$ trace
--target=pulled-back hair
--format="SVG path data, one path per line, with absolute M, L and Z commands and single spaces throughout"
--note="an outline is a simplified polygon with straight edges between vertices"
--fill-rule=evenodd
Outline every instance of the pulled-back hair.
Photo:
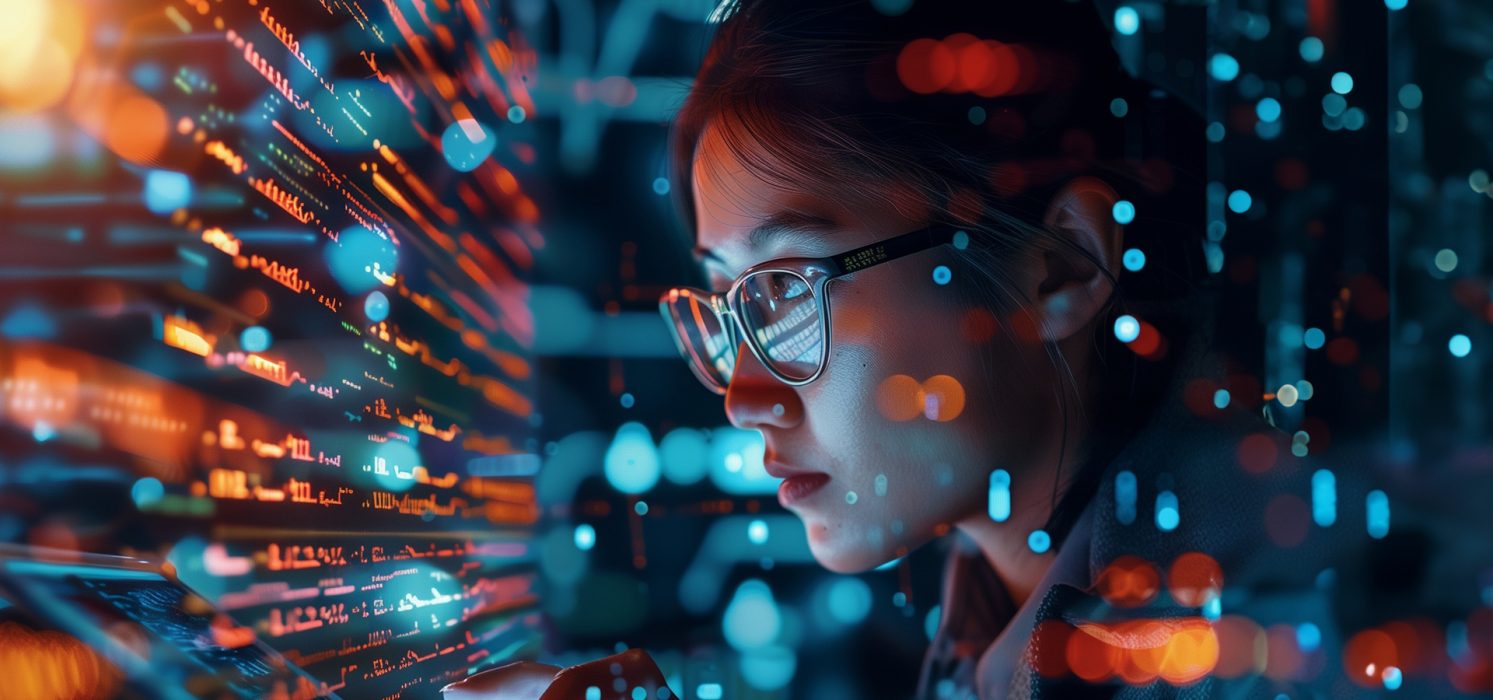
M 694 85 L 675 122 L 670 146 L 675 200 L 687 230 L 695 231 L 691 169 L 701 134 L 712 125 L 752 172 L 774 186 L 833 197 L 855 183 L 898 185 L 883 192 L 898 209 L 970 231 L 970 247 L 961 253 L 962 278 L 990 309 L 1006 314 L 1022 305 L 1011 283 L 1026 251 L 1045 246 L 1077 246 L 1042 225 L 1051 198 L 1072 178 L 1090 174 L 1105 181 L 1134 206 L 1134 218 L 1124 229 L 1125 245 L 1146 255 L 1142 269 L 1117 275 L 1115 296 L 1097 326 L 1105 331 L 1117 313 L 1132 313 L 1158 329 L 1165 343 L 1142 360 L 1104 331 L 1095 340 L 1106 367 L 1101 386 L 1092 457 L 1078 473 L 1059 476 L 1069 485 L 1048 529 L 1059 539 L 1091 496 L 1108 455 L 1142 422 L 1167 389 L 1176 358 L 1200 322 L 1189 295 L 1203 276 L 1202 121 L 1188 106 L 1132 77 L 1122 65 L 1090 0 L 915 0 L 901 15 L 885 15 L 869 0 L 728 0 L 716 13 L 724 15 Z M 1070 381 L 1053 388 L 1065 419 L 1077 388 Z M 1047 346 L 1054 363 L 1066 369 L 1066 361 L 1053 343 Z

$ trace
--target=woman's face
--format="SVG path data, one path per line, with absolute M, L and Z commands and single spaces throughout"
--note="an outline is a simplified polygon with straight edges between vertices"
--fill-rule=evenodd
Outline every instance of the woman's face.
M 935 283 L 935 267 L 945 264 L 961 276 L 948 245 L 853 273 L 828 284 L 832 339 L 826 367 L 819 379 L 798 388 L 778 382 L 744 346 L 724 401 L 732 424 L 763 432 L 768 472 L 786 479 L 778 497 L 803 520 L 814 557 L 832 571 L 855 572 L 883 564 L 968 519 L 984 517 L 991 471 L 1004 468 L 1012 477 L 1013 508 L 1049 501 L 1054 484 L 1022 480 L 1034 473 L 1030 465 L 1056 456 L 1051 438 L 1055 422 L 1053 366 L 1025 312 L 994 314 L 989 298 L 972 293 L 969 279 Z M 698 145 L 692 174 L 698 238 L 714 290 L 722 291 L 747 267 L 776 258 L 832 256 L 927 224 L 924 214 L 896 209 L 892 190 L 858 181 L 839 198 L 800 192 L 767 182 L 748 169 L 715 127 L 709 127 Z M 1030 279 L 1009 280 L 1010 288 L 1039 294 L 1041 263 L 1028 266 Z M 746 157 L 770 159 L 760 148 Z

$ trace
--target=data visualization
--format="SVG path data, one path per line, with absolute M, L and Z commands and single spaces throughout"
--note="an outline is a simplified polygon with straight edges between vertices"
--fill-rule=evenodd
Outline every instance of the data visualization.
M 157 558 L 246 630 L 342 697 L 429 697 L 472 670 L 534 651 L 541 641 L 531 533 L 541 514 L 535 498 L 535 385 L 527 282 L 542 237 L 538 207 L 523 185 L 538 164 L 528 132 L 535 54 L 492 0 L 53 0 L 0 4 L 0 358 L 0 540 L 39 547 Z

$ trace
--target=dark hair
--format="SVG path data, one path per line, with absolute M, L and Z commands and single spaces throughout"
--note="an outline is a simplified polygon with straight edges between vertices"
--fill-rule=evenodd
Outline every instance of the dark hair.
M 1104 359 L 1130 363 L 1106 373 L 1098 401 L 1106 410 L 1090 463 L 1074 475 L 1047 528 L 1059 540 L 1093 494 L 1105 462 L 1155 406 L 1196 320 L 1185 300 L 1202 275 L 1202 121 L 1189 107 L 1127 74 L 1112 46 L 1110 36 L 1089 0 L 916 0 L 900 15 L 883 14 L 871 0 L 728 0 L 716 13 L 725 15 L 672 132 L 673 193 L 687 229 L 695 226 L 691 172 L 698 140 L 712 122 L 750 170 L 770 183 L 800 191 L 841 191 L 849 182 L 898 183 L 907 200 L 892 200 L 902 211 L 931 211 L 933 222 L 964 226 L 972 238 L 959 263 L 991 309 L 1007 312 L 1018 302 L 1008 285 L 1022 252 L 1041 245 L 1073 245 L 1041 225 L 1050 200 L 1072 177 L 1098 176 L 1134 205 L 1135 217 L 1125 228 L 1126 246 L 1145 252 L 1143 271 L 1121 275 L 1107 321 L 1122 308 L 1160 329 L 1169 346 L 1143 361 L 1104 332 L 1096 339 Z M 967 80 L 955 90 L 919 83 L 917 55 L 898 58 L 911 43 L 927 39 L 909 50 L 948 51 L 983 42 L 1005 77 L 973 86 Z M 1054 389 L 1066 420 L 1075 386 L 1065 381 Z M 1049 343 L 1052 361 L 1066 368 L 1064 357 Z M 751 157 L 748 142 L 773 158 Z M 950 53 L 943 53 L 942 78 L 947 76 Z

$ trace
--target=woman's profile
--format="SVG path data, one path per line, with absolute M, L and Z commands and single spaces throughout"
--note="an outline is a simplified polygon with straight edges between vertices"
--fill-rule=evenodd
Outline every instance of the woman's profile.
M 1274 594 L 1295 596 L 1301 612 L 1320 602 L 1325 542 L 1309 538 L 1285 552 L 1262 536 L 1266 501 L 1308 474 L 1249 408 L 1190 398 L 1187 383 L 1223 377 L 1207 356 L 1211 327 L 1203 255 L 1202 122 L 1186 105 L 1127 74 L 1095 9 L 1088 2 L 920 0 L 893 16 L 866 0 L 739 0 L 717 10 L 720 26 L 674 129 L 674 190 L 707 282 L 671 290 L 661 302 L 683 357 L 706 388 L 721 394 L 731 423 L 763 433 L 768 473 L 783 479 L 778 500 L 803 521 L 814 559 L 833 572 L 864 572 L 941 538 L 951 539 L 940 623 L 918 682 L 918 698 L 1213 695 L 1274 697 L 1313 678 L 1264 678 L 1256 668 L 1222 669 L 1219 637 L 1209 624 L 1223 613 L 1243 616 Z M 651 690 L 663 682 L 646 654 L 637 651 L 565 670 L 529 664 L 479 675 L 447 690 L 450 696 L 577 698 L 619 675 Z M 1239 466 L 1243 442 L 1272 453 L 1270 466 Z

